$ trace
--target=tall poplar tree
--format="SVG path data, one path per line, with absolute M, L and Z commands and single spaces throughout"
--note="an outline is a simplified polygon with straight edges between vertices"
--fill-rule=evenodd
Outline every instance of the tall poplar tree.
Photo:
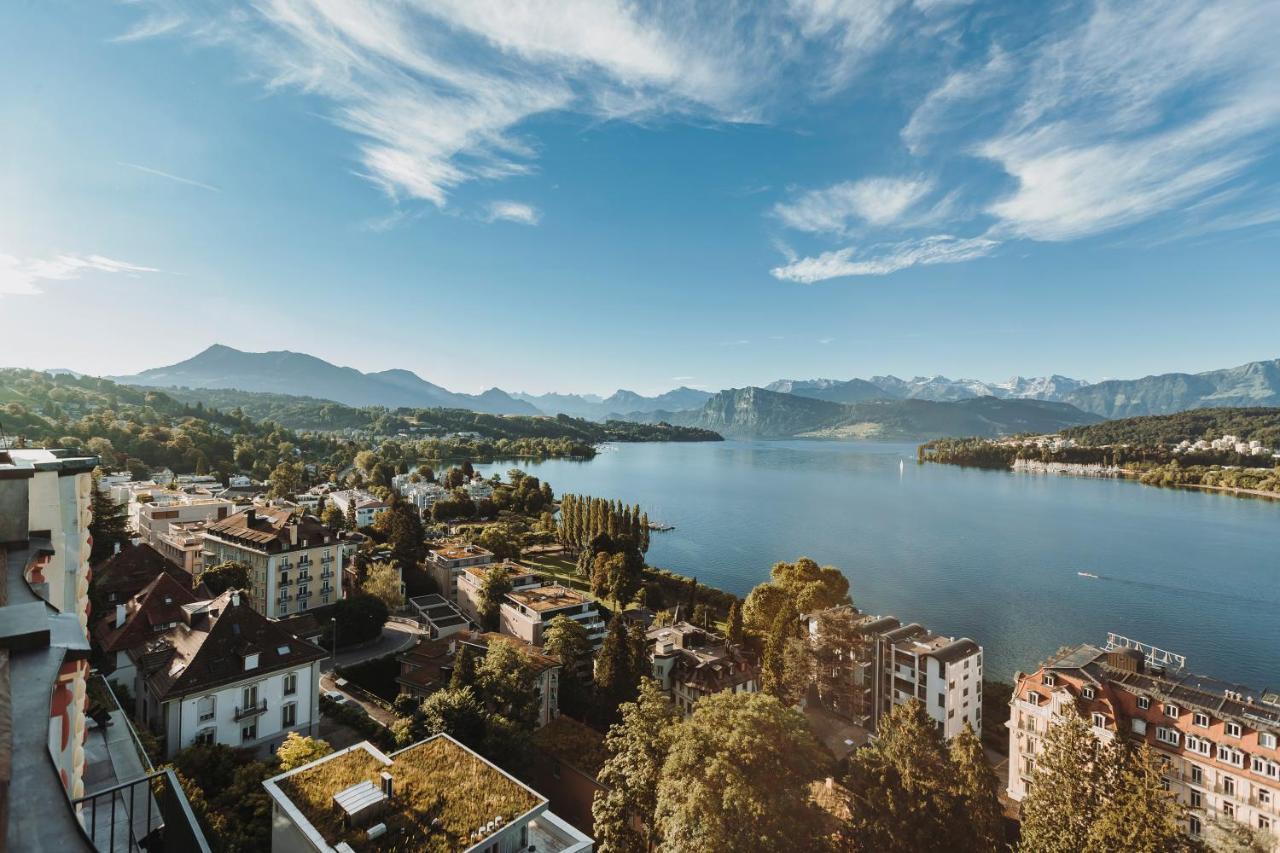
M 1099 802 L 1105 788 L 1105 771 L 1100 762 L 1100 746 L 1087 721 L 1073 710 L 1068 710 L 1045 736 L 1042 752 L 1038 755 L 1029 791 L 1022 803 L 1021 850 L 1030 853 L 1084 853 L 1089 850 L 1088 841 L 1091 829 L 1098 816 Z
M 643 679 L 636 701 L 623 704 L 620 708 L 620 722 L 611 727 L 605 739 L 605 747 L 609 755 L 600 772 L 599 779 L 605 788 L 596 793 L 592 809 L 597 849 L 601 853 L 645 853 L 658 847 L 654 819 L 657 803 L 657 789 L 673 732 L 680 719 L 668 698 L 652 679 Z

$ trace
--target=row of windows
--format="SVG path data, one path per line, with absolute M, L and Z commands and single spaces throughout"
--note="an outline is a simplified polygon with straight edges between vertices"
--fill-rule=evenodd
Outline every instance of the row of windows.
M 197 700 L 197 710 L 198 722 L 206 722 L 212 720 L 216 717 L 216 695 L 203 696 Z M 258 705 L 258 684 L 242 687 L 241 708 L 250 708 Z M 286 696 L 297 695 L 297 673 L 287 673 L 283 678 L 283 694 Z

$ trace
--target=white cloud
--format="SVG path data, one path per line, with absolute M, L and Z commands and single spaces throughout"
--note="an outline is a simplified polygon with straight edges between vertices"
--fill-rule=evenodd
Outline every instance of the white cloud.
M 496 201 L 489 204 L 485 218 L 487 222 L 504 221 L 527 225 L 537 225 L 541 217 L 541 212 L 536 208 L 528 204 L 512 201 Z
M 96 272 L 134 276 L 144 273 L 156 273 L 158 269 L 134 264 L 98 255 L 83 256 L 71 255 L 62 255 L 49 259 L 23 259 L 0 252 L 0 295 L 33 295 L 41 292 L 39 282 L 51 280 L 55 281 L 76 279 L 87 273 Z
M 939 87 L 933 90 L 915 110 L 901 132 L 901 137 L 911 152 L 917 154 L 923 150 L 927 138 L 938 134 L 962 122 L 971 122 L 987 111 L 975 108 L 974 102 L 991 94 L 993 90 L 1004 84 L 1015 67 L 1015 63 L 1008 53 L 996 46 L 983 65 L 970 69 L 962 69 L 951 73 Z M 957 116 L 955 107 L 961 103 L 964 107 L 961 115 Z
M 948 235 L 935 235 L 921 239 L 904 241 L 858 257 L 852 247 L 826 252 L 816 256 L 802 258 L 771 270 L 771 274 L 777 279 L 807 284 L 834 278 L 860 276 L 876 276 L 889 274 L 912 266 L 963 262 L 988 255 L 1000 245 L 999 241 L 988 237 L 960 238 Z
M 930 192 L 933 182 L 923 178 L 902 178 L 878 177 L 836 184 L 828 188 L 806 192 L 792 203 L 780 203 L 774 207 L 774 214 L 791 229 L 812 232 L 843 233 L 854 219 L 875 226 L 890 225 L 900 220 L 908 210 Z
M 1208 4 L 1193 0 L 1171 0 L 1119 7 L 1100 2 L 1086 23 L 1031 56 L 1025 76 L 1028 81 L 1004 129 L 976 149 L 1017 180 L 1016 189 L 987 207 L 1006 233 L 1038 240 L 1070 240 L 1137 223 L 1157 215 L 1183 210 L 1201 196 L 1222 190 L 1257 162 L 1275 142 L 1280 121 L 1280 51 L 1280 17 L 1268 0 L 1245 0 Z
M 903 0 L 789 0 L 790 11 L 800 23 L 802 35 L 809 39 L 825 39 L 833 44 L 840 58 L 825 73 L 827 89 L 835 89 L 847 83 L 861 67 L 866 60 L 880 49 L 895 31 L 892 21 L 894 14 L 908 4 Z

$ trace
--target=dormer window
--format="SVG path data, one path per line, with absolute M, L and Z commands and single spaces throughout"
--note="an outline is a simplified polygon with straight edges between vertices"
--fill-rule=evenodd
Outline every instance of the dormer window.
M 1166 703 L 1163 707 L 1163 711 L 1166 716 L 1170 718 L 1176 719 L 1179 717 L 1180 711 L 1179 707 L 1173 704 Z
M 1047 686 L 1052 686 L 1056 685 L 1056 678 L 1055 673 L 1047 672 L 1042 675 L 1042 683 Z
M 1096 694 L 1094 687 L 1087 685 L 1082 688 L 1082 694 L 1083 698 L 1091 700 L 1095 698 Z
M 244 664 L 244 670 L 247 671 L 252 670 L 257 668 L 259 664 L 259 653 L 251 653 L 243 656 Z

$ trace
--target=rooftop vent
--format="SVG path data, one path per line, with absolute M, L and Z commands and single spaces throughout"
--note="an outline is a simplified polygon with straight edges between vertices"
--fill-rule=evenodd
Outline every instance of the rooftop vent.
M 386 795 L 371 781 L 365 780 L 336 793 L 333 797 L 334 806 L 340 811 L 347 826 L 352 827 L 362 825 L 383 812 L 387 801 Z

